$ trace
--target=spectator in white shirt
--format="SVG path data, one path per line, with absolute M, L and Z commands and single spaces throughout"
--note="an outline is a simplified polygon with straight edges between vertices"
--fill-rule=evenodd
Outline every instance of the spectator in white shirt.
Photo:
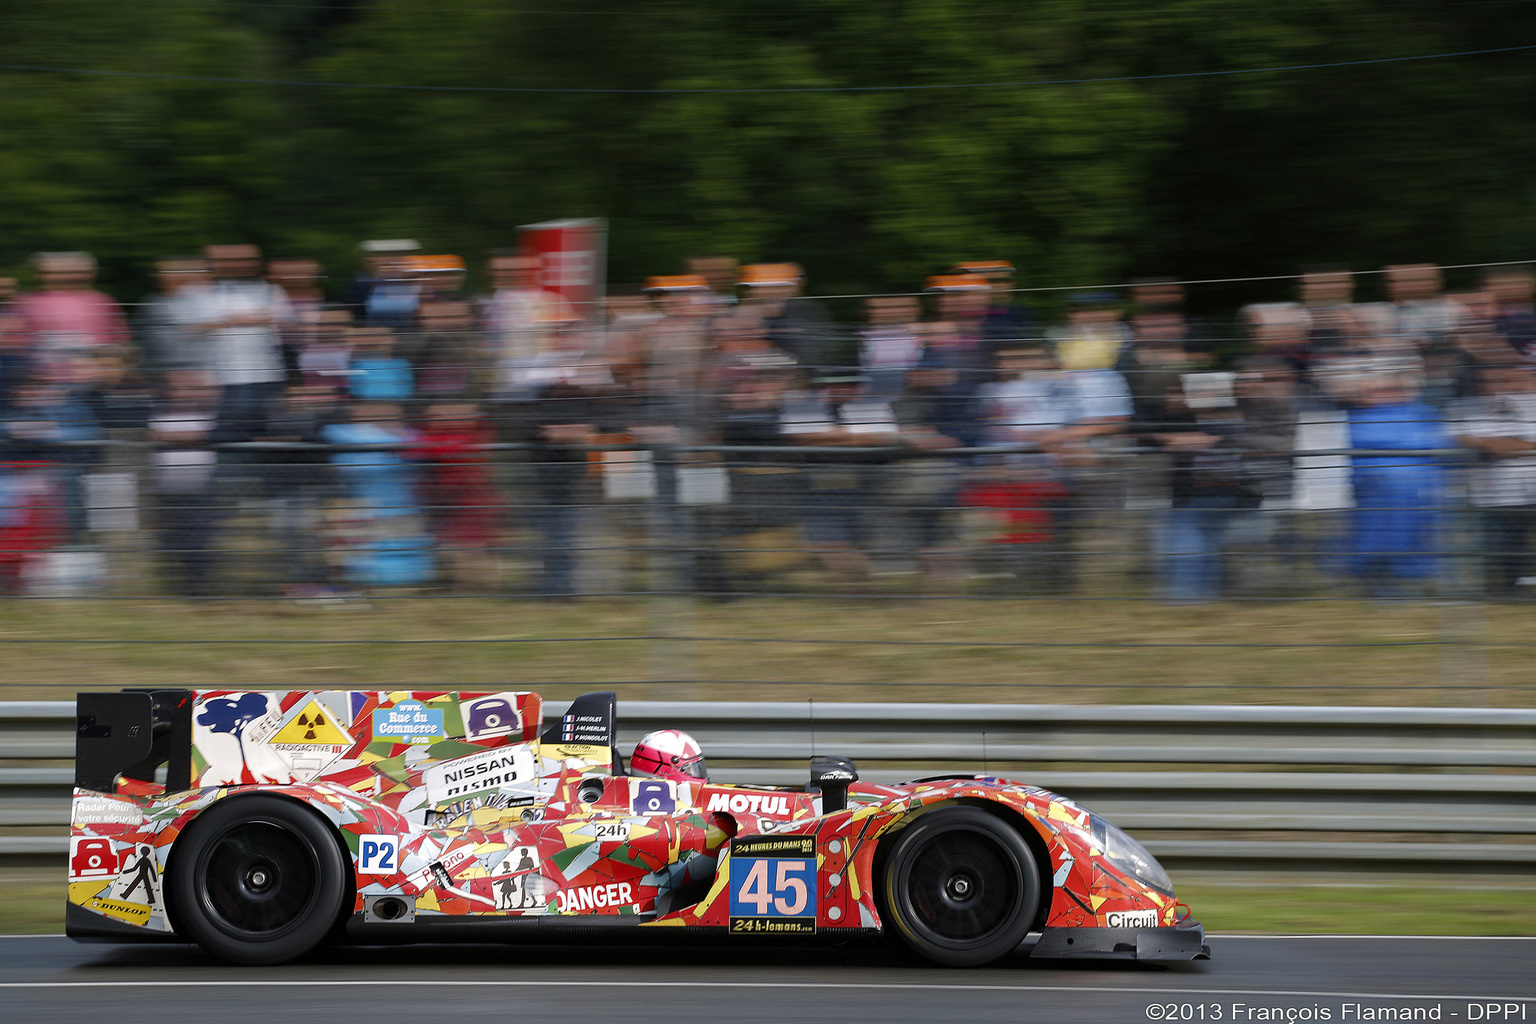
M 247 441 L 265 432 L 266 410 L 282 389 L 285 378 L 280 331 L 291 315 L 283 290 L 261 279 L 262 263 L 260 250 L 252 244 L 208 245 L 204 252 L 214 284 L 198 294 L 194 314 L 195 322 L 205 334 L 209 348 L 209 362 L 220 388 L 217 435 L 220 441 Z
M 868 325 L 860 334 L 860 363 L 869 378 L 869 391 L 887 400 L 893 400 L 905 391 L 908 372 L 917 367 L 922 359 L 925 344 L 915 327 L 920 318 L 920 307 L 915 298 L 908 296 L 883 296 L 867 299 L 865 303 Z
M 488 358 L 498 369 L 497 398 L 506 401 L 528 401 L 534 397 L 543 382 L 533 370 L 553 346 L 555 331 L 561 325 L 576 319 L 575 313 L 561 295 L 542 286 L 539 277 L 541 263 L 538 256 L 497 254 L 492 257 L 489 268 L 493 292 L 483 306 L 482 319 Z
M 1478 373 L 1481 395 L 1452 406 L 1452 429 L 1459 443 L 1478 452 L 1484 459 L 1472 472 L 1470 495 L 1481 520 L 1489 590 L 1494 597 L 1509 598 L 1525 592 L 1536 596 L 1531 554 L 1532 540 L 1536 535 L 1536 368 L 1512 362 L 1505 364 L 1482 364 Z
M 985 483 L 970 495 L 974 503 L 1002 508 L 1016 523 L 1037 519 L 1034 529 L 1010 529 L 1011 540 L 999 550 L 1011 556 L 1016 575 L 1031 578 L 1041 591 L 1065 594 L 1075 588 L 1076 563 L 1071 534 L 1080 509 L 1085 482 L 1074 470 L 1097 462 L 1094 438 L 1119 433 L 1131 415 L 1132 401 L 1122 373 L 1108 369 L 1063 370 L 1045 344 L 1024 344 L 999 350 L 1000 381 L 983 386 L 977 394 L 986 419 L 981 442 L 989 446 L 1032 444 L 1039 452 L 1015 454 L 981 474 Z M 1010 494 L 1011 505 L 997 506 L 1000 494 Z

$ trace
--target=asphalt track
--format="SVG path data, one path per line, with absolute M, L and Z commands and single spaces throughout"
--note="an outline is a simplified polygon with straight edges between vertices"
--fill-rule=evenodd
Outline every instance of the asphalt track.
M 7 1024 L 152 1021 L 248 1022 L 313 1021 L 323 1024 L 478 1021 L 599 1022 L 664 1021 L 689 1022 L 1000 1022 L 1281 1021 L 1434 1020 L 1499 1024 L 1536 1020 L 1536 938 L 1460 938 L 1360 936 L 1212 937 L 1213 960 L 1187 964 L 1087 963 L 1031 960 L 1022 950 L 991 969 L 960 971 L 927 967 L 886 949 L 656 948 L 568 945 L 531 947 L 434 945 L 333 949 L 302 965 L 232 969 L 187 946 L 79 945 L 61 936 L 0 936 L 0 1020 Z

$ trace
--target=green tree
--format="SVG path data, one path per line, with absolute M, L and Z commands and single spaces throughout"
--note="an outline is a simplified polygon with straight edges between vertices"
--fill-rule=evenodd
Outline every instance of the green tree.
M 184 80 L 0 72 L 0 264 L 39 248 L 80 247 L 100 253 L 120 281 L 162 255 L 218 238 L 251 238 L 273 250 L 316 254 L 341 276 L 360 238 L 403 235 L 471 257 L 512 242 L 518 224 L 559 217 L 604 216 L 611 222 L 611 279 L 632 282 L 704 252 L 802 262 L 820 292 L 908 289 L 957 258 L 1012 258 L 1028 285 L 1107 282 L 1138 272 L 1218 277 L 1287 272 L 1303 261 L 1345 261 L 1364 268 L 1403 258 L 1466 262 L 1521 257 L 1533 226 L 1532 60 L 1525 54 L 1207 76 L 1267 67 L 1328 64 L 1536 42 L 1536 15 L 1523 5 L 1317 0 L 1255 8 L 1245 0 L 1172 0 L 1153 9 L 1125 0 L 1043 0 L 1027 7 L 991 0 L 859 4 L 846 0 L 784 0 L 770 9 L 738 0 L 557 7 L 381 0 L 42 1 L 0 8 L 0 62 L 189 76 Z M 311 81 L 320 85 L 226 84 L 196 78 Z M 1042 81 L 1061 84 L 957 90 L 954 84 Z M 1275 288 L 1201 292 L 1234 303 Z

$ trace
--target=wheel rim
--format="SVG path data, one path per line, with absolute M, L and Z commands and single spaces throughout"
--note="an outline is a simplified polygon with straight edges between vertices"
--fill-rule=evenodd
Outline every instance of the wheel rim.
M 224 932 L 245 939 L 272 939 L 299 925 L 315 897 L 318 862 L 311 845 L 279 824 L 263 821 L 247 821 L 226 830 L 207 850 L 200 865 L 201 901 L 211 918 Z
M 947 946 L 982 944 L 1013 920 L 1022 894 L 1019 866 L 1009 852 L 992 838 L 976 832 L 949 831 L 934 836 L 914 852 L 901 894 L 913 925 Z

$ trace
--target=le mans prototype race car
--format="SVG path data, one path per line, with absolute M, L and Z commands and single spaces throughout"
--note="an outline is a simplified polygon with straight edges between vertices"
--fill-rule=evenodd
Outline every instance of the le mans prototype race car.
M 297 958 L 323 942 L 540 941 L 558 934 L 612 936 L 629 927 L 647 934 L 835 940 L 892 933 L 931 961 L 972 966 L 998 959 L 1039 931 L 1032 955 L 1194 960 L 1208 956 L 1203 930 L 1176 899 L 1166 872 L 1141 845 L 1104 819 L 1047 790 L 978 774 L 933 777 L 899 785 L 865 784 L 845 758 L 813 758 L 807 787 L 753 787 L 628 775 L 615 745 L 615 694 L 586 694 L 545 730 L 540 696 L 526 692 L 277 692 L 160 690 L 79 694 L 66 933 L 86 941 L 187 940 L 230 962 L 267 965 Z

